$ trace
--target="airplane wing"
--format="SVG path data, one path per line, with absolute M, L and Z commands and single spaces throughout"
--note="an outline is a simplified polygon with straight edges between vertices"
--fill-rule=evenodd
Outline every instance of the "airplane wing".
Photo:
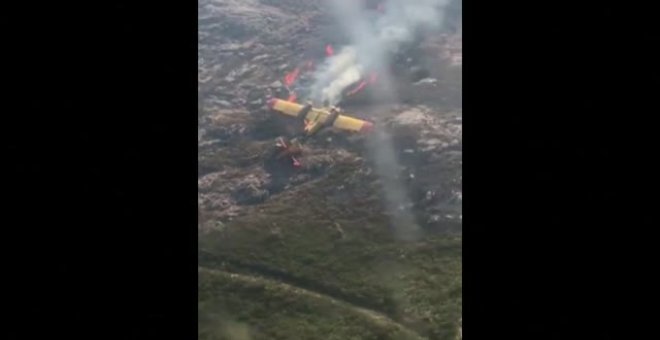
M 270 100 L 268 104 L 270 108 L 286 115 L 306 120 L 310 122 L 316 122 L 325 123 L 325 120 L 331 115 L 329 110 L 314 108 L 307 108 L 306 113 L 302 110 L 307 106 L 292 102 L 275 98 Z M 339 129 L 357 132 L 368 132 L 373 128 L 373 124 L 363 120 L 340 114 L 335 120 L 332 126 Z M 302 113 L 304 117 L 298 116 Z
M 339 129 L 360 132 L 368 132 L 373 128 L 373 124 L 369 122 L 359 119 L 343 115 L 339 115 L 335 121 L 333 126 Z
M 295 117 L 297 117 L 299 113 L 304 107 L 303 105 L 297 103 L 284 100 L 280 99 L 272 98 L 274 99 L 269 100 L 268 105 L 271 109 L 275 110 L 283 114 Z

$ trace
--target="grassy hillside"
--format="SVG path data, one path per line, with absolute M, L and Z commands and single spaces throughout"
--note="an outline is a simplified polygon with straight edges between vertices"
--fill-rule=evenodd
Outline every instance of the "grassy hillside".
M 421 339 L 416 334 L 384 316 L 367 310 L 361 309 L 325 296 L 271 280 L 222 272 L 200 269 L 199 339 L 225 339 L 229 340 L 260 339 Z
M 359 173 L 348 168 L 343 171 L 338 168 L 330 176 L 307 184 L 295 192 L 286 192 L 257 207 L 247 216 L 223 225 L 219 230 L 200 238 L 200 266 L 213 269 L 262 277 L 282 282 L 342 301 L 348 305 L 379 312 L 431 339 L 455 339 L 461 311 L 461 236 L 442 234 L 428 235 L 419 242 L 403 242 L 394 238 L 387 217 L 378 212 L 379 204 L 372 183 L 347 176 L 349 172 Z M 227 310 L 237 311 L 249 304 L 259 305 L 263 299 L 270 299 L 258 290 L 252 295 L 244 291 L 239 283 L 230 284 L 231 278 L 223 277 L 222 289 L 227 292 L 240 288 L 234 297 L 225 296 L 217 303 Z M 270 323 L 285 317 L 277 304 L 246 308 L 240 312 L 241 320 Z M 313 313 L 304 319 L 305 328 L 320 328 L 328 321 L 326 314 Z M 200 275 L 200 287 L 202 291 L 209 289 L 209 277 Z M 365 333 L 357 339 L 370 339 L 373 333 Z M 337 189 L 343 186 L 351 186 L 350 193 Z M 343 314 L 338 307 L 330 313 Z M 205 302 L 204 295 L 200 291 L 200 302 Z M 311 336 L 302 338 L 328 338 Z

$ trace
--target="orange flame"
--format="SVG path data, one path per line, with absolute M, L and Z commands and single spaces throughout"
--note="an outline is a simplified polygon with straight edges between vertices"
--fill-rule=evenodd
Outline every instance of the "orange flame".
M 345 95 L 350 96 L 351 96 L 359 92 L 366 86 L 368 82 L 364 80 L 362 80 L 358 85 L 357 87 L 350 91 Z
M 291 102 L 296 102 L 297 98 L 297 96 L 295 92 L 292 92 L 289 96 L 287 100 Z
M 369 84 L 373 84 L 377 79 L 377 73 L 373 72 L 369 76 L 368 80 L 363 79 L 356 87 L 351 90 L 346 94 L 347 96 L 351 96 L 361 91 Z
M 334 55 L 334 51 L 333 47 L 329 44 L 327 44 L 325 48 L 327 58 L 328 57 Z
M 291 86 L 296 80 L 299 74 L 300 70 L 298 67 L 291 72 L 287 74 L 286 75 L 284 79 L 285 85 L 287 86 Z

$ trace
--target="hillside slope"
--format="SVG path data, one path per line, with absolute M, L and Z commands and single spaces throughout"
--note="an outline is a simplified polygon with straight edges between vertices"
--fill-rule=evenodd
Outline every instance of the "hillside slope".
M 199 2 L 199 195 L 199 339 L 457 339 L 460 335 L 462 288 L 461 276 L 462 208 L 462 118 L 460 36 L 449 34 L 430 36 L 408 50 L 392 69 L 398 98 L 394 104 L 369 102 L 368 91 L 341 106 L 352 114 L 375 122 L 391 143 L 394 159 L 384 162 L 373 149 L 386 142 L 375 136 L 350 135 L 339 131 L 325 130 L 306 144 L 301 169 L 267 158 L 277 136 L 289 134 L 296 126 L 265 108 L 265 95 L 288 96 L 283 77 L 307 60 L 322 60 L 326 44 L 340 45 L 343 39 L 320 0 L 204 0 Z M 394 204 L 390 198 L 394 181 L 407 199 Z M 412 229 L 417 231 L 414 239 L 400 237 Z

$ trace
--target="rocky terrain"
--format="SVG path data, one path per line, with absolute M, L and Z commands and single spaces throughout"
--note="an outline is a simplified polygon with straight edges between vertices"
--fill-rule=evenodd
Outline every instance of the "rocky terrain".
M 454 339 L 460 337 L 461 295 L 462 163 L 461 30 L 447 29 L 445 34 L 430 35 L 401 53 L 392 66 L 396 98 L 386 103 L 370 101 L 369 88 L 340 105 L 352 115 L 374 121 L 392 142 L 397 168 L 384 171 L 396 178 L 382 178 L 383 169 L 373 151 L 373 136 L 325 130 L 306 144 L 301 168 L 293 168 L 289 162 L 277 162 L 270 157 L 276 136 L 292 134 L 299 125 L 268 110 L 264 102 L 268 94 L 284 98 L 289 94 L 283 77 L 307 60 L 322 60 L 326 44 L 341 45 L 344 39 L 321 0 L 199 0 L 198 120 L 199 285 L 200 339 Z M 384 189 L 390 180 L 400 182 L 408 200 L 396 207 L 386 202 Z M 401 240 L 395 232 L 404 223 L 413 224 L 422 231 L 416 240 Z M 406 223 L 392 217 L 401 212 L 414 217 Z

